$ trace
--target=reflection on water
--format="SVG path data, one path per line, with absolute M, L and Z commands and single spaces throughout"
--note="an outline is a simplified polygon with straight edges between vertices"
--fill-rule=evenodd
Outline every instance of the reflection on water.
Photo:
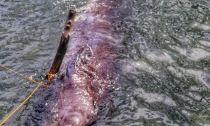
M 181 0 L 132 0 L 132 9 L 129 9 L 131 15 L 121 20 L 113 21 L 113 27 L 124 32 L 124 39 L 118 46 L 118 60 L 121 65 L 120 75 L 117 86 L 118 90 L 112 92 L 113 106 L 113 111 L 112 116 L 108 117 L 103 121 L 110 126 L 126 125 L 130 126 L 167 125 L 182 125 L 186 126 L 193 125 L 197 126 L 210 125 L 210 74 L 209 70 L 210 66 L 210 2 L 203 0 Z M 66 0 L 60 1 L 50 0 L 40 1 L 42 0 L 32 1 L 12 1 L 2 0 L 0 4 L 0 63 L 40 81 L 40 75 L 44 74 L 48 71 L 57 46 L 65 18 L 69 9 L 76 9 L 79 14 L 87 9 L 87 0 L 80 2 L 73 0 Z M 0 121 L 27 97 L 36 85 L 27 81 L 26 80 L 0 68 Z M 22 107 L 8 122 L 9 125 L 19 125 L 24 116 L 24 111 L 30 108 L 33 104 L 33 98 L 29 102 Z M 39 97 L 38 93 L 33 97 Z
M 114 105 L 117 106 L 112 118 L 108 122 L 112 125 L 119 125 L 123 123 L 127 125 L 205 125 L 210 125 L 209 104 L 210 89 L 209 72 L 209 61 L 210 51 L 209 46 L 210 40 L 209 35 L 210 19 L 209 21 L 210 3 L 206 1 L 190 1 L 168 0 L 170 1 L 159 0 L 143 1 L 135 0 L 133 6 L 134 6 L 132 18 L 123 22 L 124 26 L 130 28 L 125 30 L 127 36 L 121 46 L 121 62 L 125 64 L 123 76 L 120 82 L 124 84 L 121 88 L 121 93 L 127 95 L 120 95 L 117 91 L 113 95 L 114 101 L 119 101 Z

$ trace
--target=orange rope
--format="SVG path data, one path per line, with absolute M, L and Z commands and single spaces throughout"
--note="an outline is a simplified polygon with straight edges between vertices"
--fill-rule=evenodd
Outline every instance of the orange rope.
M 39 85 L 37 85 L 37 86 L 29 96 L 15 109 L 10 115 L 6 117 L 7 118 L 3 120 L 0 124 L 0 126 L 1 126 L 15 113 L 24 103 L 30 99 L 30 98 L 35 92 L 39 87 L 39 86 L 43 85 L 41 86 L 50 86 L 51 84 L 50 85 L 44 84 L 41 82 L 40 83 L 22 74 L 10 69 L 6 67 L 1 64 L 0 65 L 0 66 L 4 68 L 5 69 L 17 74 L 18 75 L 23 77 Z M 53 76 L 52 74 L 51 76 Z
M 48 73 L 47 74 L 48 78 L 47 79 L 49 82 L 54 76 L 55 78 L 54 74 Z
M 49 85 L 41 83 L 43 82 L 40 83 L 22 74 L 10 69 L 6 67 L 1 64 L 0 65 L 0 66 L 4 68 L 5 69 L 17 74 L 18 75 L 23 77 L 39 85 L 46 86 L 51 86 Z

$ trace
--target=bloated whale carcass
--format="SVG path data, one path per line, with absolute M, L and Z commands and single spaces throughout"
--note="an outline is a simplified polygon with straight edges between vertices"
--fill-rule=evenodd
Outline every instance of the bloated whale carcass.
M 117 57 L 116 44 L 122 41 L 122 36 L 117 30 L 113 28 L 110 16 L 117 16 L 118 14 L 114 11 L 117 6 L 121 3 L 121 0 L 105 0 L 101 1 L 95 0 L 90 0 L 88 6 L 89 9 L 82 14 L 77 16 L 72 30 L 72 34 L 70 38 L 68 48 L 67 50 L 56 80 L 54 84 L 48 88 L 44 88 L 41 94 L 44 98 L 38 101 L 40 102 L 33 106 L 34 111 L 25 123 L 25 125 L 32 125 L 32 121 L 34 125 L 53 126 L 84 126 L 93 124 L 98 118 L 101 109 L 106 103 L 109 96 L 109 92 L 112 88 L 117 78 L 116 65 L 116 55 Z

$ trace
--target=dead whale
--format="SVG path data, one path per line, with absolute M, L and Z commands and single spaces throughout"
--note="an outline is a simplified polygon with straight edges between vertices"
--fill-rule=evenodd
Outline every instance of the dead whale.
M 50 88 L 43 88 L 40 95 L 44 97 L 34 104 L 32 113 L 30 113 L 24 124 L 27 125 L 56 126 L 87 126 L 95 123 L 99 117 L 100 113 L 102 109 L 108 101 L 109 97 L 109 92 L 113 87 L 117 79 L 116 60 L 117 54 L 115 45 L 123 40 L 122 34 L 120 32 L 113 28 L 110 16 L 114 16 L 119 15 L 113 10 L 119 5 L 121 0 L 112 1 L 108 0 L 98 1 L 100 0 L 90 0 L 89 2 L 87 11 L 77 17 L 75 21 L 67 50 L 56 80 Z

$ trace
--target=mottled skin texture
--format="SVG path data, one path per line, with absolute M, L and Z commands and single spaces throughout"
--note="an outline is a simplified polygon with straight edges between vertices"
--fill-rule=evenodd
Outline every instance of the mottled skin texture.
M 114 67 L 114 58 L 115 56 L 113 51 L 114 49 L 107 43 L 100 43 L 95 48 L 91 48 L 91 46 L 85 45 L 79 49 L 76 53 L 72 58 L 68 64 L 65 75 L 61 81 L 61 87 L 59 90 L 59 98 L 58 105 L 56 106 L 58 110 L 56 120 L 59 120 L 53 125 L 69 125 L 82 126 L 87 125 L 93 122 L 97 119 L 98 111 L 97 109 L 100 104 L 104 104 L 101 102 L 107 98 L 106 94 L 109 89 L 113 84 L 114 79 L 116 76 L 114 71 L 113 73 Z
M 115 46 L 117 43 L 122 41 L 122 35 L 113 28 L 110 18 L 120 16 L 115 11 L 117 7 L 121 0 L 109 1 L 111 0 L 96 1 L 90 0 L 88 5 L 89 9 L 81 15 L 77 15 L 74 26 L 73 27 L 68 49 L 65 56 L 60 70 L 58 74 L 58 77 L 52 87 L 44 88 L 40 97 L 45 97 L 33 106 L 34 111 L 25 123 L 25 125 L 32 125 L 31 121 L 35 125 L 52 126 L 85 126 L 90 125 L 96 122 L 99 117 L 101 110 L 109 100 L 109 93 L 110 89 L 113 89 L 114 84 L 117 78 L 116 69 L 116 48 Z M 102 125 L 101 123 L 97 125 Z
M 43 125 L 76 126 L 84 126 L 89 125 L 95 121 L 96 121 L 100 112 L 98 108 L 103 106 L 103 102 L 107 100 L 108 96 L 107 92 L 111 89 L 116 78 L 115 62 L 116 56 L 115 48 L 114 47 L 115 43 L 121 39 L 119 36 L 114 36 L 115 32 L 112 27 L 108 19 L 105 15 L 108 11 L 110 2 L 103 5 L 103 6 L 96 2 L 92 2 L 91 10 L 85 12 L 85 17 L 80 17 L 76 20 L 75 24 L 69 45 L 69 49 L 66 54 L 63 65 L 61 69 L 59 74 L 59 78 L 56 83 L 57 87 L 56 92 L 58 100 L 56 104 L 49 105 L 51 116 L 52 118 L 46 121 Z

